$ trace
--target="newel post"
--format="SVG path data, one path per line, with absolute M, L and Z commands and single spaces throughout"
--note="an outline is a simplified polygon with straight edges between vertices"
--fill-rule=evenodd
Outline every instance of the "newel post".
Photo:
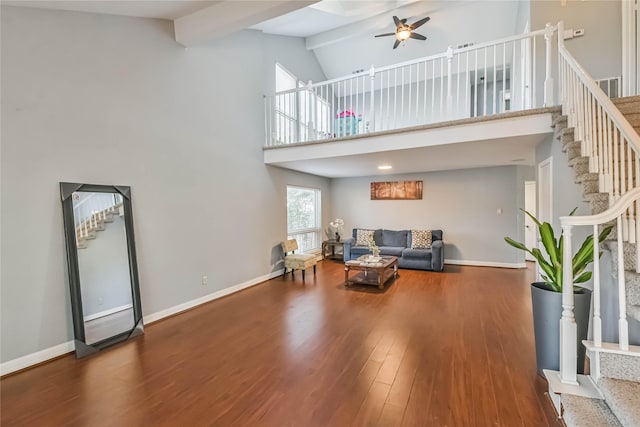
M 563 114 L 567 115 L 566 114 L 565 106 L 566 104 L 566 76 L 565 63 L 564 63 L 561 51 L 564 47 L 564 21 L 559 21 L 557 25 L 557 34 L 558 62 L 558 75 L 559 103 L 563 109 Z
M 375 132 L 375 102 L 374 91 L 375 93 L 375 70 L 374 65 L 371 65 L 369 72 L 370 80 L 370 111 L 369 128 L 369 132 Z
M 573 277 L 572 260 L 572 225 L 562 225 L 562 230 L 564 237 L 563 257 L 562 262 L 563 270 L 562 303 L 562 316 L 560 320 L 560 378 L 563 383 L 568 384 L 578 385 L 577 378 L 577 326 L 574 314 Z
M 545 31 L 544 35 L 545 41 L 545 71 L 544 94 L 543 106 L 547 107 L 554 104 L 554 94 L 553 92 L 554 80 L 552 76 L 551 66 L 552 56 L 552 40 L 554 31 L 554 27 L 548 22 L 545 27 Z M 557 37 L 561 38 L 563 36 L 559 33 Z

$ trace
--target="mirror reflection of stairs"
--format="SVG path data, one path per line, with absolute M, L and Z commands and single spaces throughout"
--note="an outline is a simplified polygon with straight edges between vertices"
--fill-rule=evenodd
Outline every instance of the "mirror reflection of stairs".
M 78 249 L 86 249 L 89 245 L 89 241 L 97 238 L 99 231 L 104 231 L 108 223 L 114 222 L 114 215 L 122 216 L 123 203 L 118 203 L 113 205 L 92 213 L 89 217 L 79 222 L 76 226 L 76 244 Z

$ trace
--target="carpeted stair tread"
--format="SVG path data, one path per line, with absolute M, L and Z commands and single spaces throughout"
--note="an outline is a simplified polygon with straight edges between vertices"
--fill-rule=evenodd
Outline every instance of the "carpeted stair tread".
M 625 271 L 625 283 L 627 290 L 626 295 L 628 305 L 640 306 L 640 273 L 636 273 L 635 271 Z M 640 381 L 640 378 L 637 380 Z
M 614 98 L 612 100 L 613 104 L 619 107 L 622 104 L 632 103 L 636 102 L 640 102 L 640 96 L 634 95 L 635 96 L 630 96 Z
M 636 263 L 635 244 L 626 242 L 623 242 L 624 266 L 625 270 L 636 271 Z M 611 252 L 613 263 L 613 273 L 617 275 L 617 242 L 614 240 L 606 240 L 603 243 Z
M 622 354 L 605 352 L 600 352 L 600 369 L 601 377 L 605 377 L 622 380 L 640 382 L 640 357 L 626 355 Z
M 613 413 L 624 427 L 640 427 L 640 383 L 610 378 L 601 378 L 598 382 L 599 388 L 605 398 L 607 404 Z
M 567 126 L 568 117 L 566 115 L 558 114 L 553 117 L 552 124 L 551 128 L 566 128 Z
M 563 409 L 562 417 L 568 427 L 623 427 L 607 405 L 604 400 L 587 398 L 573 395 L 564 394 L 560 396 Z
M 576 175 L 575 182 L 576 183 L 581 183 L 587 181 L 594 181 L 599 182 L 599 175 L 596 173 L 591 173 L 587 172 L 580 175 Z

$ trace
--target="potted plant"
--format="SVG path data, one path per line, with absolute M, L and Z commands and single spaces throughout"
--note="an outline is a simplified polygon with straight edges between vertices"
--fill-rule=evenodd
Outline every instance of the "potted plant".
M 537 226 L 543 247 L 546 254 L 539 248 L 528 248 L 523 244 L 508 237 L 504 238 L 507 243 L 516 248 L 530 253 L 537 261 L 544 282 L 536 282 L 531 284 L 537 369 L 539 375 L 542 375 L 542 369 L 559 370 L 560 322 L 562 310 L 563 270 L 562 262 L 563 246 L 563 235 L 556 239 L 553 229 L 548 222 L 541 222 L 528 212 L 524 211 L 534 221 Z M 591 290 L 574 285 L 586 282 L 591 279 L 592 273 L 584 270 L 593 260 L 593 253 L 594 235 L 589 235 L 572 258 L 574 305 L 574 313 L 577 326 L 578 369 L 579 373 L 583 373 L 585 350 L 581 343 L 587 336 L 591 298 Z M 610 233 L 612 226 L 605 226 L 597 239 L 601 243 Z M 576 208 L 569 215 L 575 214 Z

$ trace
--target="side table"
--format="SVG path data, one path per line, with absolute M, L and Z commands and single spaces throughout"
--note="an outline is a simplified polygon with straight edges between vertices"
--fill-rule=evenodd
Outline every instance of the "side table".
M 344 256 L 344 241 L 328 240 L 327 241 L 323 241 L 322 246 L 322 253 L 323 259 L 342 260 Z M 336 247 L 338 249 L 336 252 Z

